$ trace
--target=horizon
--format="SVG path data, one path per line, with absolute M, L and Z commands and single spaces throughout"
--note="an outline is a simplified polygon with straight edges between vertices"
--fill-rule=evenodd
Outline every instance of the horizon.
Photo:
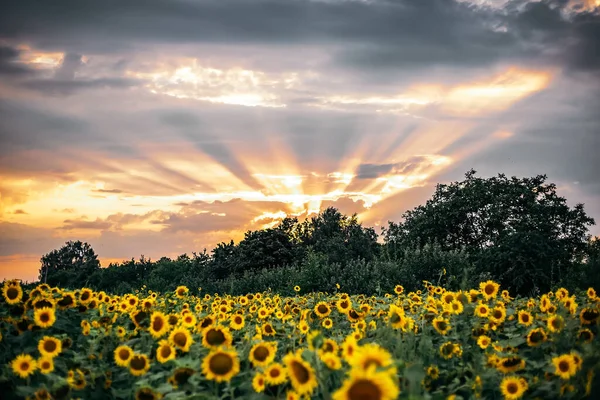
M 600 236 L 600 162 L 596 154 L 600 144 L 600 0 L 570 1 L 440 0 L 310 0 L 204 1 L 176 0 L 166 7 L 159 0 L 91 3 L 69 0 L 49 5 L 26 0 L 8 5 L 0 17 L 0 279 L 36 280 L 41 256 L 73 239 L 91 243 L 103 266 L 143 256 L 153 259 L 212 249 L 218 242 L 242 239 L 245 232 L 274 226 L 286 216 L 308 217 L 331 206 L 348 215 L 356 213 L 361 224 L 379 229 L 432 196 L 436 184 L 460 181 L 471 167 L 482 177 L 546 175 L 570 206 L 584 202 L 586 213 L 598 222 L 588 233 Z

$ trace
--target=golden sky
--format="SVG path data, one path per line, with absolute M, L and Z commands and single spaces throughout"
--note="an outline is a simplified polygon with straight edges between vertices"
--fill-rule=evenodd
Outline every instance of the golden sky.
M 380 228 L 430 197 L 436 183 L 459 180 L 470 167 L 487 176 L 501 172 L 523 176 L 546 173 L 570 203 L 585 202 L 590 216 L 600 216 L 598 161 L 592 149 L 599 144 L 597 115 L 600 59 L 587 51 L 598 44 L 598 4 L 590 1 L 554 7 L 551 2 L 526 2 L 516 9 L 502 1 L 460 1 L 411 3 L 411 7 L 396 7 L 384 2 L 301 1 L 286 5 L 269 19 L 272 8 L 262 0 L 250 5 L 236 0 L 221 8 L 211 1 L 195 5 L 177 0 L 167 13 L 155 3 L 114 3 L 109 12 L 110 30 L 94 22 L 95 5 L 64 2 L 65 10 L 27 9 L 27 1 L 11 6 L 0 22 L 0 278 L 36 279 L 40 256 L 74 238 L 90 242 L 104 264 L 143 255 L 154 259 L 209 249 L 222 240 L 241 239 L 246 230 L 273 226 L 286 216 L 307 217 L 331 205 L 346 213 L 357 213 L 363 224 Z M 37 27 L 33 32 L 13 22 L 18 17 Z M 136 7 L 147 7 L 144 15 L 133 19 Z M 247 25 L 246 19 L 253 16 L 266 22 Z M 171 27 L 161 32 L 153 26 Z M 556 19 L 543 20 L 551 12 Z

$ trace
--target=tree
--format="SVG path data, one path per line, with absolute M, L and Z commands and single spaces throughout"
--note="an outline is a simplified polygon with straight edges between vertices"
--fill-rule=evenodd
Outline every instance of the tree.
M 400 223 L 389 222 L 388 228 L 384 232 L 384 242 L 392 254 L 408 245 L 422 246 L 429 240 L 439 243 L 444 250 L 465 249 L 480 272 L 488 272 L 505 287 L 524 293 L 536 288 L 543 291 L 549 289 L 563 278 L 585 256 L 589 238 L 587 226 L 595 224 L 594 220 L 586 215 L 582 203 L 571 208 L 566 204 L 566 199 L 557 195 L 555 183 L 546 183 L 546 174 L 528 178 L 507 177 L 503 174 L 486 179 L 475 176 L 477 171 L 471 170 L 465 174 L 465 180 L 448 184 L 438 184 L 432 198 L 422 205 L 403 214 L 404 221 Z
M 84 285 L 88 278 L 95 272 L 100 269 L 100 263 L 96 254 L 90 244 L 79 241 L 68 241 L 64 246 L 57 250 L 56 249 L 46 254 L 40 259 L 41 265 L 39 272 L 39 279 L 53 286 L 74 287 L 79 287 Z

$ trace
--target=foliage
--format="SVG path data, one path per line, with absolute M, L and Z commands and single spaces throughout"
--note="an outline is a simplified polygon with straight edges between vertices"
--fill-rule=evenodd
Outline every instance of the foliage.
M 53 250 L 42 257 L 40 261 L 41 265 L 39 272 L 39 280 L 47 283 L 51 285 L 58 285 L 67 286 L 83 284 L 90 275 L 97 271 L 100 267 L 100 263 L 95 253 L 90 244 L 79 241 L 68 241 L 64 246 L 57 250 Z
M 587 244 L 590 238 L 587 232 L 587 226 L 595 224 L 594 220 L 586 215 L 582 203 L 570 208 L 563 197 L 557 196 L 555 184 L 546 183 L 546 175 L 540 175 L 530 178 L 509 178 L 503 174 L 487 179 L 476 177 L 476 171 L 472 170 L 465 175 L 465 180 L 448 184 L 438 184 L 432 198 L 422 205 L 403 214 L 404 221 L 399 223 L 390 222 L 384 234 L 386 245 L 392 248 L 392 253 L 412 244 L 422 245 L 431 240 L 440 244 L 444 250 L 465 249 L 480 273 L 486 272 L 506 286 L 519 293 L 525 294 L 535 290 L 545 291 L 560 283 L 585 256 Z

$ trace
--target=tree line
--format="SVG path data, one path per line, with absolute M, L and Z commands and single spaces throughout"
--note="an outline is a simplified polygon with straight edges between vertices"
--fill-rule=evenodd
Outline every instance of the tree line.
M 88 243 L 73 240 L 41 257 L 39 279 L 52 285 L 70 288 L 88 287 L 112 293 L 131 292 L 143 286 L 159 292 L 173 290 L 180 285 L 205 292 L 239 294 L 267 290 L 291 295 L 296 284 L 304 291 L 332 291 L 338 288 L 349 293 L 377 294 L 391 291 L 396 284 L 401 284 L 408 290 L 420 289 L 424 280 L 441 284 L 453 289 L 472 287 L 482 280 L 493 279 L 515 294 L 534 295 L 563 286 L 573 289 L 599 286 L 600 239 L 589 234 L 589 228 L 596 222 L 585 213 L 583 203 L 570 207 L 564 197 L 557 196 L 555 183 L 547 183 L 547 175 L 522 178 L 508 177 L 503 174 L 489 178 L 478 177 L 475 170 L 469 170 L 462 181 L 437 185 L 434 194 L 426 203 L 404 213 L 401 222 L 389 221 L 379 237 L 373 228 L 363 226 L 355 215 L 349 216 L 332 207 L 304 220 L 288 217 L 272 228 L 246 232 L 239 244 L 233 241 L 220 243 L 210 252 L 184 254 L 174 259 L 164 257 L 154 261 L 143 257 L 101 267 L 97 255 Z

